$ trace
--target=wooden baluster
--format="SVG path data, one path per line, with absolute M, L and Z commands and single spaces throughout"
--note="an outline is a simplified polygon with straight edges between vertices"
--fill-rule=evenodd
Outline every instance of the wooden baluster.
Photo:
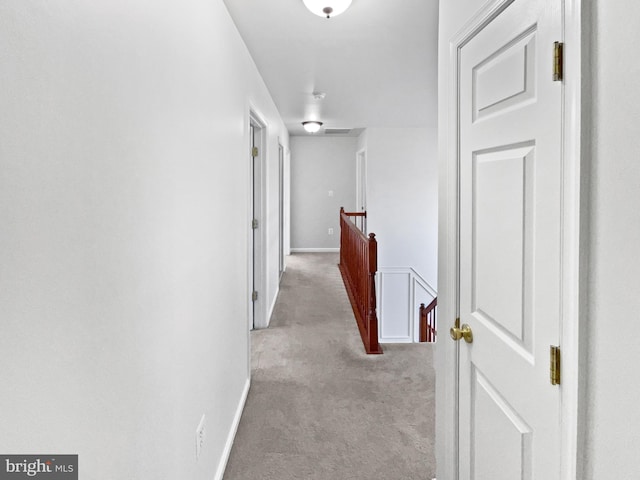
M 376 309 L 375 277 L 377 269 L 377 242 L 373 233 L 367 238 L 358 227 L 356 223 L 350 220 L 349 216 L 366 217 L 366 212 L 356 213 L 347 213 L 341 206 L 340 213 L 340 261 L 339 265 L 365 347 L 367 353 L 383 353 L 378 343 L 378 333 Z
M 436 314 L 437 298 L 434 298 L 430 304 L 426 308 L 423 302 L 420 306 L 420 321 L 419 342 L 436 342 Z

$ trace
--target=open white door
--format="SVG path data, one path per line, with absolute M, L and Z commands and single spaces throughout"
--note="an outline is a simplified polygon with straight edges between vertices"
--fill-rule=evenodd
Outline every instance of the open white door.
M 562 40 L 562 0 L 519 0 L 503 2 L 488 18 L 480 18 L 458 50 L 459 230 L 459 323 L 469 325 L 473 335 L 472 343 L 459 340 L 459 480 L 558 480 L 561 474 L 561 387 L 550 383 L 550 346 L 559 345 L 561 326 L 562 166 L 562 83 L 552 80 L 553 42 Z

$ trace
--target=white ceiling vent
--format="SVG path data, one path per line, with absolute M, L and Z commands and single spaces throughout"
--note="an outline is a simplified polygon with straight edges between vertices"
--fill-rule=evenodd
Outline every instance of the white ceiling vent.
M 347 128 L 325 128 L 323 132 L 327 135 L 332 134 L 339 134 L 346 135 L 350 133 L 351 133 L 351 129 Z

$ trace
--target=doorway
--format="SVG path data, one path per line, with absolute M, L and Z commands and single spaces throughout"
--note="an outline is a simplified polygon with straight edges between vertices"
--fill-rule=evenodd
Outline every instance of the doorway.
M 366 212 L 367 204 L 367 197 L 366 193 L 367 181 L 367 173 L 366 150 L 359 150 L 356 155 L 356 210 L 359 212 Z M 356 217 L 356 223 L 363 233 L 367 234 L 366 217 Z
M 285 269 L 285 197 L 285 162 L 284 147 L 279 143 L 279 162 L 278 185 L 279 190 L 278 199 L 279 204 L 278 213 L 278 229 L 279 233 L 278 240 L 279 270 L 279 278 L 281 279 Z
M 265 142 L 266 137 L 265 125 L 254 112 L 250 112 L 249 139 L 249 152 L 251 187 L 250 214 L 250 251 L 250 305 L 250 329 L 266 328 L 266 316 L 264 304 L 265 253 L 264 248 L 265 243 L 264 232 L 264 194 L 265 190 L 264 183 L 266 157 Z

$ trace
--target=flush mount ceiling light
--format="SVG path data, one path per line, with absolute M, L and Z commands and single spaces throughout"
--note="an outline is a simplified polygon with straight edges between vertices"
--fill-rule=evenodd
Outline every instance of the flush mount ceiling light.
M 329 18 L 340 14 L 347 10 L 351 4 L 353 0 L 303 0 L 306 7 L 313 13 L 319 16 Z
M 302 124 L 305 130 L 309 133 L 315 133 L 319 131 L 321 126 L 323 125 L 323 123 L 318 121 L 304 121 L 306 122 L 302 122 Z

